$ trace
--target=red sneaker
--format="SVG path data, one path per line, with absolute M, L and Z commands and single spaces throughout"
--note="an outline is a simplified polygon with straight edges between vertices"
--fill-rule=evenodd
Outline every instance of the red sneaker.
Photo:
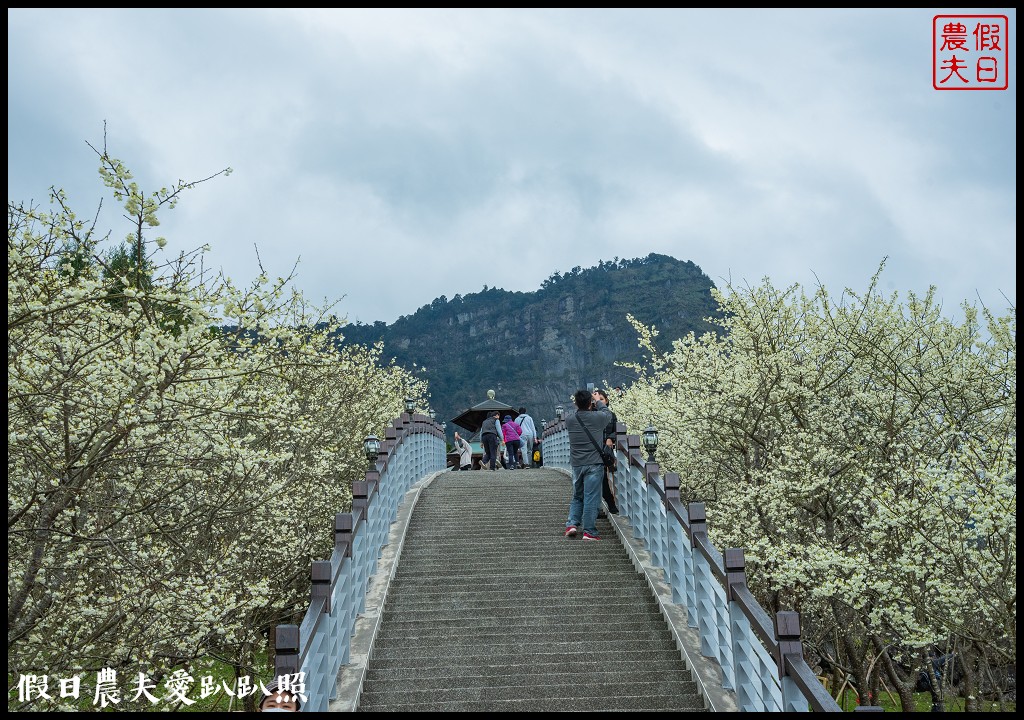
M 564 537 L 575 537 L 577 533 L 577 527 L 573 526 L 568 526 L 565 531 Z
M 588 532 L 584 531 L 583 536 L 583 541 L 597 541 L 602 540 L 600 536 L 592 534 Z

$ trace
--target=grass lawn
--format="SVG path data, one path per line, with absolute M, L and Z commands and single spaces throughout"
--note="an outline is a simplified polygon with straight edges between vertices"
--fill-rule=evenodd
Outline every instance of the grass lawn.
M 880 699 L 880 705 L 887 712 L 898 712 L 902 710 L 898 697 L 895 693 L 891 695 L 883 690 Z M 915 711 L 922 712 L 929 712 L 932 708 L 932 698 L 930 692 L 914 693 L 914 698 L 916 705 Z M 985 701 L 980 708 L 984 711 L 991 712 L 1008 711 L 1006 712 L 1015 712 L 1016 704 L 1008 702 L 1001 708 L 997 703 Z M 838 701 L 841 707 L 847 711 L 854 711 L 857 706 L 857 694 L 851 690 L 847 690 L 844 698 Z M 947 697 L 945 704 L 945 711 L 954 712 L 964 712 L 964 699 L 960 697 Z

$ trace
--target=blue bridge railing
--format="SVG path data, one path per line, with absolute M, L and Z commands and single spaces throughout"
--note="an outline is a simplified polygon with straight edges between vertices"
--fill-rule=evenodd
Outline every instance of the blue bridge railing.
M 685 608 L 688 625 L 698 631 L 701 655 L 712 659 L 719 668 L 723 688 L 735 692 L 740 711 L 768 712 L 813 711 L 842 712 L 840 706 L 825 689 L 804 659 L 798 613 L 789 610 L 777 613 L 773 621 L 746 586 L 743 549 L 733 548 L 720 553 L 708 539 L 704 503 L 684 505 L 680 501 L 678 473 L 662 473 L 654 458 L 644 458 L 640 449 L 640 436 L 627 434 L 625 424 L 618 422 L 615 446 L 617 463 L 614 476 L 619 514 L 629 520 L 634 536 L 646 545 L 653 564 L 662 569 L 672 592 L 672 602 Z M 569 441 L 564 419 L 549 423 L 542 433 L 545 465 L 569 470 Z
M 640 436 L 627 434 L 624 423 L 617 424 L 615 481 L 620 515 L 629 520 L 634 537 L 643 542 L 671 589 L 672 602 L 685 609 L 688 624 L 698 632 L 701 654 L 716 663 L 724 689 L 735 693 L 739 710 L 760 712 L 813 711 L 842 711 L 804 660 L 798 612 L 782 611 L 771 618 L 746 586 L 743 550 L 735 547 L 719 553 L 708 538 L 704 503 L 681 504 L 678 473 L 662 473 L 657 462 L 641 455 Z M 275 634 L 275 676 L 303 673 L 306 699 L 302 711 L 327 711 L 334 696 L 340 668 L 350 662 L 350 644 L 359 614 L 365 610 L 367 592 L 403 497 L 417 480 L 446 467 L 445 439 L 441 427 L 427 416 L 404 414 L 388 426 L 375 463 L 362 480 L 353 483 L 353 511 L 335 516 L 335 546 L 330 559 L 311 563 L 311 603 L 299 625 L 278 625 Z M 548 424 L 542 431 L 544 466 L 570 470 L 568 433 L 563 419 Z M 876 707 L 861 707 L 857 710 L 880 710 Z
M 325 712 L 334 696 L 340 667 L 349 662 L 350 646 L 358 614 L 364 611 L 368 586 L 388 537 L 389 527 L 396 519 L 400 502 L 413 483 L 428 474 L 446 468 L 446 448 L 442 427 L 426 416 L 404 414 L 387 428 L 373 468 L 366 472 L 364 479 L 353 483 L 352 512 L 336 514 L 335 520 L 334 549 L 329 560 L 313 561 L 311 569 L 311 603 L 300 625 L 286 624 L 277 626 L 275 636 L 275 677 L 303 673 L 306 700 L 301 705 L 301 711 Z

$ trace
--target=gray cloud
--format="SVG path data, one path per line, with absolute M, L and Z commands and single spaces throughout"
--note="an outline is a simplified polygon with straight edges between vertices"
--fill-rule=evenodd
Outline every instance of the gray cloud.
M 715 280 L 772 281 L 863 290 L 883 257 L 890 257 L 882 286 L 903 293 L 937 284 L 948 308 L 978 296 L 999 309 L 1015 299 L 1015 54 L 1011 45 L 1010 91 L 942 92 L 931 89 L 931 10 L 611 10 L 607 11 L 279 10 L 9 10 L 8 187 L 11 200 L 41 199 L 50 183 L 66 187 L 85 213 L 103 192 L 86 140 L 99 144 L 106 120 L 111 151 L 131 167 L 144 188 L 198 178 L 230 165 L 236 173 L 194 189 L 163 222 L 170 250 L 212 244 L 208 260 L 243 282 L 256 273 L 256 250 L 269 271 L 284 275 L 300 257 L 297 284 L 311 299 L 343 297 L 338 309 L 352 319 L 392 321 L 441 295 L 475 292 L 485 285 L 531 291 L 553 272 L 657 251 L 693 261 Z

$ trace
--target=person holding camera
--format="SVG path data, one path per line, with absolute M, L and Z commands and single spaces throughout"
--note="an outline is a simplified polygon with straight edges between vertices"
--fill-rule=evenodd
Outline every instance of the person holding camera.
M 609 397 L 603 389 L 595 389 L 592 394 L 595 402 L 603 402 L 611 413 L 611 419 L 603 431 L 602 442 L 613 452 L 617 425 L 617 418 L 613 410 L 611 412 Z M 618 514 L 614 484 L 614 468 L 606 468 L 602 486 L 602 496 L 610 514 Z M 599 512 L 598 518 L 605 517 L 604 512 Z
M 595 541 L 601 539 L 596 527 L 597 514 L 600 508 L 603 478 L 606 473 L 598 438 L 604 438 L 604 430 L 613 417 L 602 401 L 596 401 L 591 391 L 580 389 L 573 396 L 577 411 L 566 419 L 565 424 L 568 431 L 570 446 L 570 462 L 573 479 L 573 491 L 564 537 L 575 537 L 582 523 L 584 541 Z

